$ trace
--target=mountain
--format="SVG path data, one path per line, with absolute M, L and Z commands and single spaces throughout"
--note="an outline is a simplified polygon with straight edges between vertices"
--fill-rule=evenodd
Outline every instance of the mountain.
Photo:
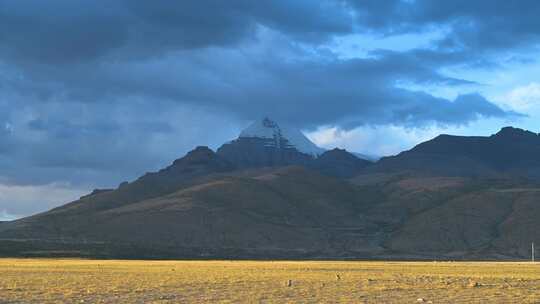
M 108 244 L 106 252 L 112 256 L 152 256 L 195 257 L 208 256 L 283 257 L 325 252 L 340 255 L 339 248 L 348 242 L 359 242 L 354 240 L 355 231 L 367 229 L 360 212 L 372 203 L 358 194 L 354 185 L 295 166 L 280 168 L 239 172 L 209 176 L 191 184 L 178 184 L 176 190 L 169 193 L 144 199 L 134 198 L 118 203 L 110 199 L 127 191 L 120 188 L 110 193 L 97 194 L 35 216 L 12 222 L 0 229 L 0 238 L 20 241 L 17 245 L 32 244 L 39 249 L 41 241 L 54 248 L 65 248 L 65 244 L 91 252 L 102 244 Z M 15 246 L 0 246 L 7 250 Z
M 216 173 L 177 185 L 175 191 L 145 199 L 124 200 L 120 205 L 110 200 L 118 190 L 94 195 L 38 215 L 0 225 L 0 255 L 9 256 L 72 256 L 119 258 L 254 258 L 259 259 L 356 258 L 453 259 L 520 258 L 529 255 L 530 242 L 540 242 L 540 237 L 529 232 L 540 228 L 539 185 L 509 180 L 483 180 L 458 177 L 417 177 L 409 175 L 361 176 L 349 181 L 328 176 L 297 166 Z
M 325 150 L 319 147 L 312 142 L 299 130 L 292 127 L 282 126 L 267 117 L 259 121 L 255 121 L 239 134 L 239 139 L 248 138 L 258 138 L 266 140 L 265 145 L 278 148 L 282 147 L 285 148 L 293 148 L 302 153 L 316 157 L 324 152 Z
M 530 232 L 540 228 L 540 205 L 536 203 L 540 200 L 540 188 L 538 183 L 511 179 L 487 179 L 456 177 L 444 177 L 404 175 L 387 175 L 377 180 L 370 176 L 366 178 L 356 178 L 355 183 L 364 187 L 374 187 L 380 191 L 378 202 L 368 213 L 368 217 L 387 231 L 382 244 L 388 256 L 430 256 L 435 259 L 450 258 L 484 259 L 488 258 L 503 259 L 510 257 L 523 258 L 530 256 L 530 243 L 539 241 L 540 237 Z
M 283 127 L 268 118 L 253 123 L 247 128 L 241 132 L 238 138 L 221 146 L 215 154 L 233 164 L 238 168 L 249 168 L 276 167 L 294 165 L 298 165 L 313 169 L 330 176 L 345 178 L 352 177 L 372 163 L 344 150 L 335 149 L 327 151 L 317 146 L 306 137 L 300 130 L 290 127 Z
M 217 151 L 217 155 L 241 168 L 260 167 L 272 167 L 288 165 L 306 165 L 325 151 L 318 147 L 303 135 L 301 131 L 293 128 L 282 128 L 275 122 L 267 118 L 263 119 L 255 122 L 246 129 L 242 131 L 238 138 L 221 146 Z
M 528 257 L 531 242 L 540 243 L 540 237 L 530 232 L 540 229 L 540 185 L 534 174 L 538 167 L 538 135 L 524 130 L 506 128 L 489 137 L 467 137 L 442 135 L 394 157 L 385 158 L 374 164 L 358 158 L 345 150 L 335 149 L 315 155 L 301 152 L 296 141 L 291 141 L 280 132 L 270 139 L 261 133 L 243 133 L 258 137 L 240 137 L 214 152 L 206 147 L 198 147 L 162 170 L 146 174 L 132 182 L 125 182 L 115 189 L 99 189 L 75 201 L 43 213 L 13 221 L 0 223 L 0 256 L 74 256 L 116 258 L 209 258 L 304 259 L 308 258 L 435 259 L 512 259 Z M 279 128 L 267 121 L 267 128 L 276 133 Z M 281 156 L 276 160 L 268 156 Z
M 372 164 L 372 162 L 360 158 L 342 149 L 335 148 L 335 149 L 327 151 L 322 154 L 309 165 L 312 168 L 324 174 L 341 178 L 351 178 L 359 174 L 364 169 Z
M 465 176 L 474 177 L 496 177 L 507 176 L 536 179 L 540 179 L 540 135 L 532 132 L 510 127 L 505 127 L 495 134 L 488 137 L 473 136 L 475 137 L 441 135 L 429 141 L 420 144 L 408 151 L 403 152 L 396 156 L 383 158 L 374 166 L 370 168 L 370 172 L 394 172 L 407 171 L 435 175 Z
M 372 162 L 376 162 L 381 159 L 381 157 L 373 154 L 368 155 L 366 154 L 355 152 L 350 152 L 358 158 Z
M 182 186 L 188 185 L 198 178 L 214 174 L 233 171 L 236 168 L 232 164 L 218 157 L 212 150 L 207 147 L 200 146 L 189 152 L 183 158 L 176 160 L 169 166 L 157 172 L 147 173 L 131 183 L 125 182 L 121 183 L 117 190 L 111 191 L 96 189 L 89 195 L 81 200 L 82 204 L 81 208 L 85 209 L 100 210 L 107 209 L 170 193 Z M 94 198 L 90 203 L 86 203 L 85 198 Z

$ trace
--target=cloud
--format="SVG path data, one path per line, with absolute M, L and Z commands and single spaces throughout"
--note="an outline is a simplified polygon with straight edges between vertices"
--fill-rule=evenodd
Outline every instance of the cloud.
M 196 145 L 207 144 L 214 147 L 233 137 L 246 121 L 267 115 L 312 131 L 323 124 L 346 132 L 360 128 L 424 128 L 428 126 L 461 126 L 486 118 L 517 119 L 521 114 L 500 108 L 480 94 L 463 94 L 454 99 L 436 97 L 426 87 L 472 88 L 479 84 L 462 77 L 450 77 L 442 71 L 450 67 L 495 68 L 507 51 L 519 55 L 538 43 L 538 3 L 526 1 L 527 9 L 518 9 L 505 2 L 463 1 L 444 3 L 420 0 L 412 1 L 251 1 L 110 1 L 106 3 L 86 0 L 24 1 L 6 0 L 0 2 L 0 171 L 10 185 L 37 186 L 63 181 L 78 189 L 110 186 L 164 166 Z M 433 43 L 391 51 L 372 46 L 365 56 L 339 56 L 335 46 L 341 36 L 362 35 L 387 37 L 412 33 L 418 35 L 434 29 L 442 34 Z M 5 209 L 12 213 L 21 214 L 32 210 L 17 211 Z M 57 202 L 66 198 L 57 194 Z
M 501 123 L 499 119 L 493 118 L 479 120 L 468 125 L 452 125 L 448 126 L 438 125 L 426 127 L 412 127 L 393 125 L 369 126 L 369 125 L 357 127 L 353 129 L 347 130 L 331 126 L 322 126 L 306 134 L 313 141 L 322 147 L 330 149 L 336 147 L 347 149 L 349 151 L 359 152 L 363 154 L 377 156 L 386 156 L 395 155 L 401 152 L 408 150 L 421 143 L 432 139 L 441 134 L 449 134 L 461 136 L 490 136 L 500 131 Z
M 519 111 L 524 111 L 524 112 L 540 108 L 540 83 L 533 82 L 526 85 L 515 88 L 508 93 L 504 101 L 509 104 L 513 108 Z
M 18 218 L 18 216 L 7 213 L 7 211 L 5 210 L 1 210 L 0 213 L 0 221 L 9 221 L 14 220 Z
M 141 0 L 119 1 L 109 2 L 105 4 L 87 0 L 58 0 L 47 2 L 31 0 L 24 3 L 14 0 L 8 0 L 0 2 L 0 53 L 5 58 L 16 60 L 22 64 L 29 62 L 45 64 L 59 64 L 89 62 L 104 58 L 114 60 L 136 59 L 143 57 L 153 57 L 181 49 L 203 48 L 213 46 L 230 46 L 247 39 L 252 39 L 257 26 L 261 25 L 284 32 L 297 39 L 319 41 L 327 38 L 334 34 L 352 32 L 352 18 L 344 5 L 334 1 L 320 1 L 314 5 L 311 1 L 301 0 L 292 2 L 281 0 L 265 1 L 252 1 L 242 0 L 233 2 L 212 0 L 171 2 L 161 0 L 148 2 Z
M 319 145 L 329 149 L 336 147 L 358 152 L 379 157 L 394 155 L 402 151 L 410 149 L 420 142 L 431 139 L 438 135 L 442 130 L 438 128 L 408 128 L 390 125 L 376 127 L 370 126 L 365 126 L 356 128 L 349 130 L 345 130 L 334 127 L 322 126 L 315 131 L 308 134 L 309 138 Z
M 410 97 L 410 105 L 402 111 L 397 111 L 389 122 L 402 122 L 401 124 L 411 127 L 418 126 L 419 123 L 426 122 L 434 122 L 443 125 L 458 125 L 475 121 L 482 117 L 485 118 L 520 118 L 526 116 L 516 112 L 503 110 L 480 95 L 474 94 L 459 95 L 454 101 L 448 102 L 447 100 L 434 98 L 424 93 L 418 93 L 414 96 Z M 424 104 L 418 102 L 423 99 L 416 95 L 423 95 L 426 100 Z M 400 96 L 407 96 L 407 92 L 402 92 Z
M 88 103 L 62 102 L 35 103 L 28 107 L 19 108 L 15 107 L 5 108 L 10 126 L 10 132 L 0 129 L 0 167 L 6 180 L 12 183 L 26 185 L 40 185 L 58 181 L 67 182 L 83 188 L 115 186 L 123 180 L 131 180 L 151 170 L 156 170 L 168 164 L 197 145 L 209 145 L 214 147 L 225 138 L 230 139 L 238 131 L 236 125 L 226 116 L 215 113 L 193 109 L 173 103 L 147 103 L 129 99 L 125 102 L 89 104 Z
M 87 0 L 24 1 L 4 0 L 0 5 L 0 53 L 2 57 L 17 61 L 21 64 L 33 63 L 50 64 L 92 62 L 101 59 L 118 61 L 160 56 L 183 49 L 198 49 L 210 47 L 234 47 L 241 43 L 256 42 L 258 28 L 263 27 L 282 33 L 297 43 L 321 44 L 337 37 L 354 33 L 365 33 L 382 36 L 388 36 L 429 31 L 433 29 L 445 29 L 446 34 L 436 45 L 440 51 L 467 51 L 471 54 L 480 52 L 479 56 L 493 50 L 513 50 L 517 48 L 538 44 L 540 3 L 534 0 L 520 1 L 519 5 L 502 0 L 493 0 L 439 2 L 427 0 L 406 1 L 402 0 L 377 1 L 369 0 L 326 0 L 315 3 L 307 0 L 290 1 L 282 0 L 271 0 L 256 1 L 240 0 L 232 2 L 209 0 L 174 2 L 161 0 L 148 2 L 142 0 L 116 1 L 105 4 Z
M 331 123 L 345 127 L 352 127 L 364 124 L 396 124 L 421 125 L 434 122 L 451 123 L 466 123 L 480 116 L 491 117 L 514 116 L 492 105 L 488 107 L 489 101 L 469 98 L 471 107 L 465 102 L 455 103 L 449 100 L 434 97 L 428 93 L 397 88 L 396 84 L 403 81 L 423 85 L 457 86 L 475 84 L 467 80 L 449 77 L 438 72 L 437 68 L 460 60 L 451 56 L 440 58 L 431 53 L 417 50 L 403 53 L 384 51 L 373 52 L 373 57 L 363 58 L 339 59 L 335 54 L 307 53 L 299 46 L 290 44 L 288 39 L 273 31 L 267 30 L 259 33 L 259 43 L 255 45 L 243 45 L 233 49 L 212 48 L 201 50 L 182 50 L 171 56 L 135 62 L 104 62 L 99 65 L 58 66 L 35 69 L 26 73 L 27 78 L 17 83 L 13 88 L 30 86 L 34 83 L 52 83 L 46 93 L 49 100 L 95 104 L 131 105 L 125 100 L 144 99 L 141 103 L 169 105 L 173 103 L 199 108 L 216 109 L 245 120 L 264 115 L 269 115 L 279 120 L 307 127 Z M 65 130 L 78 129 L 56 123 Z M 60 90 L 54 84 L 60 84 Z
M 486 51 L 497 50 L 508 50 L 538 44 L 540 22 L 536 16 L 540 13 L 540 2 L 532 0 L 520 1 L 519 5 L 502 0 L 490 1 L 468 1 L 462 0 L 451 2 L 436 3 L 432 1 L 422 0 L 414 4 L 419 8 L 413 18 L 418 26 L 428 23 L 435 24 L 448 24 L 452 29 L 449 36 L 442 40 L 439 45 L 443 47 L 460 47 Z
M 466 123 L 479 117 L 516 116 L 497 108 L 486 99 L 458 103 L 433 97 L 428 93 L 397 88 L 396 84 L 403 81 L 421 85 L 457 86 L 475 84 L 471 81 L 446 76 L 439 70 L 452 65 L 482 63 L 482 59 L 465 50 L 422 48 L 402 52 L 375 50 L 366 58 L 341 59 L 325 47 L 331 38 L 355 32 L 359 25 L 384 34 L 408 30 L 431 23 L 450 24 L 451 16 L 435 16 L 430 5 L 421 1 L 354 2 L 324 1 L 314 5 L 309 1 L 239 1 L 232 4 L 220 1 L 202 1 L 172 4 L 164 1 L 118 1 L 104 6 L 83 0 L 46 3 L 39 1 L 29 5 L 14 1 L 3 1 L 0 14 L 6 26 L 0 36 L 0 57 L 7 67 L 5 87 L 24 99 L 53 104 L 57 102 L 122 104 L 128 106 L 126 100 L 143 99 L 149 104 L 170 101 L 191 107 L 223 111 L 245 120 L 266 114 L 308 128 L 330 123 L 348 128 L 365 124 L 387 124 Z M 75 137 L 81 133 L 68 133 L 82 129 L 56 120 L 55 133 Z M 381 11 L 396 17 L 394 21 L 385 21 L 378 16 Z M 38 119 L 29 125 L 35 129 L 46 122 Z M 115 128 L 113 122 L 100 122 L 103 128 Z M 465 17 L 476 11 L 472 8 L 463 12 Z M 167 122 L 153 122 L 164 127 Z
M 356 9 L 356 21 L 363 30 L 388 35 L 399 33 L 427 31 L 432 28 L 443 28 L 447 29 L 447 35 L 438 42 L 437 46 L 442 49 L 472 49 L 484 53 L 495 50 L 508 50 L 538 44 L 540 22 L 537 17 L 540 12 L 540 2 L 533 0 L 520 1 L 519 4 L 502 0 L 485 0 L 469 1 L 465 0 L 447 1 L 416 0 L 412 1 L 393 0 L 389 1 L 349 0 L 350 5 Z
M 86 193 L 86 190 L 77 189 L 67 184 L 63 184 L 53 183 L 45 185 L 35 186 L 25 186 L 4 184 L 0 183 L 0 220 L 11 220 L 21 216 L 44 211 L 79 198 L 82 194 Z

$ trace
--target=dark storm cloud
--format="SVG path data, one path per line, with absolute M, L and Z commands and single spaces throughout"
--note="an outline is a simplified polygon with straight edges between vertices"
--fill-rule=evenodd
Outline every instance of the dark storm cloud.
M 270 48 L 290 49 L 285 55 L 269 53 L 258 48 L 225 51 L 221 49 L 185 50 L 175 56 L 136 63 L 120 63 L 80 66 L 74 69 L 63 67 L 49 67 L 33 74 L 37 78 L 64 84 L 65 88 L 57 94 L 50 92 L 53 100 L 69 97 L 87 103 L 109 103 L 128 98 L 141 97 L 150 102 L 157 100 L 166 100 L 199 107 L 219 109 L 246 120 L 265 115 L 304 127 L 312 127 L 322 124 L 346 124 L 352 128 L 351 120 L 358 124 L 389 124 L 425 125 L 434 122 L 453 124 L 466 123 L 480 116 L 491 117 L 513 116 L 513 113 L 502 111 L 484 111 L 488 107 L 464 107 L 450 101 L 397 88 L 396 84 L 402 82 L 429 85 L 470 85 L 470 81 L 445 76 L 435 71 L 441 64 L 423 52 L 398 53 L 377 51 L 371 58 L 341 60 L 333 57 L 317 58 L 294 57 L 298 48 L 278 44 L 284 41 L 269 38 L 265 43 Z M 408 109 L 416 120 L 402 118 Z M 459 60 L 449 56 L 441 61 L 452 62 Z M 438 110 L 448 116 L 435 115 Z M 488 105 L 496 106 L 484 100 Z
M 223 138 L 232 138 L 231 125 L 227 123 L 230 118 L 179 106 L 175 103 L 141 103 L 131 100 L 122 102 L 93 104 L 57 102 L 37 103 L 25 108 L 10 107 L 5 109 L 9 128 L 0 128 L 0 183 L 29 184 L 45 184 L 55 181 L 68 181 L 74 185 L 110 187 L 126 179 L 130 180 L 150 170 L 157 170 L 181 156 L 196 145 L 212 144 Z M 21 100 L 14 97 L 15 102 Z M 222 127 L 217 129 L 216 123 Z
M 445 1 L 421 0 L 407 1 L 391 0 L 387 1 L 365 0 L 349 0 L 350 5 L 358 11 L 356 20 L 362 30 L 369 31 L 385 35 L 415 31 L 424 31 L 435 28 L 446 28 L 449 34 L 438 42 L 438 46 L 442 49 L 472 49 L 483 52 L 498 50 L 509 50 L 538 44 L 540 36 L 540 2 L 535 0 L 510 1 L 500 0 L 465 0 Z
M 451 103 L 444 99 L 440 98 L 436 98 L 428 94 L 421 92 L 410 92 L 402 90 L 396 94 L 395 99 L 399 98 L 405 100 L 403 110 L 394 111 L 389 121 L 396 122 L 400 122 L 404 125 L 417 126 L 419 121 L 434 121 L 444 125 L 455 125 L 465 121 L 473 121 L 479 119 L 479 116 L 490 117 L 497 117 L 501 118 L 514 116 L 519 117 L 524 115 L 510 111 L 504 111 L 481 96 L 477 94 L 472 94 L 460 95 Z M 432 107 L 426 107 L 425 104 L 430 104 Z
M 0 176 L 18 183 L 45 183 L 58 180 L 106 185 L 137 176 L 142 170 L 157 169 L 197 144 L 217 144 L 233 135 L 243 122 L 265 115 L 304 127 L 329 124 L 351 129 L 360 125 L 396 124 L 415 127 L 433 124 L 460 125 L 485 117 L 509 118 L 520 114 L 501 109 L 480 95 L 463 95 L 454 100 L 439 98 L 425 92 L 408 89 L 406 85 L 465 86 L 476 85 L 469 80 L 445 75 L 441 70 L 447 67 L 466 65 L 487 66 L 494 64 L 493 53 L 519 49 L 538 43 L 538 6 L 536 1 L 524 1 L 524 10 L 498 1 L 312 1 L 308 0 L 286 1 L 172 1 L 0 0 Z M 423 31 L 443 28 L 446 35 L 428 48 L 403 51 L 375 50 L 365 58 L 343 59 L 328 49 L 334 38 L 356 33 L 367 33 L 381 36 Z
M 421 7 L 414 16 L 418 25 L 429 23 L 445 23 L 450 25 L 452 29 L 450 35 L 441 41 L 441 46 L 459 47 L 477 49 L 499 50 L 503 49 L 507 50 L 530 45 L 538 45 L 540 34 L 540 20 L 538 16 L 540 12 L 540 2 L 532 0 L 518 1 L 504 1 L 500 0 L 492 1 L 483 0 L 479 1 L 468 1 L 464 0 L 452 1 L 433 1 L 421 0 L 416 4 Z
M 31 0 L 22 2 L 17 0 L 2 0 L 0 4 L 0 52 L 4 58 L 18 60 L 22 65 L 27 61 L 45 64 L 74 63 L 108 57 L 112 60 L 121 60 L 151 56 L 158 56 L 170 51 L 181 49 L 214 46 L 230 46 L 244 39 L 252 38 L 257 26 L 262 25 L 287 33 L 297 39 L 319 41 L 334 34 L 345 33 L 352 31 L 351 17 L 343 5 L 329 1 L 320 1 L 316 4 L 308 0 L 291 1 L 278 0 L 250 1 L 246 0 L 234 1 L 209 0 L 205 1 L 169 1 L 161 0 L 153 1 L 135 0 L 98 2 L 86 0 L 57 0 L 49 1 Z

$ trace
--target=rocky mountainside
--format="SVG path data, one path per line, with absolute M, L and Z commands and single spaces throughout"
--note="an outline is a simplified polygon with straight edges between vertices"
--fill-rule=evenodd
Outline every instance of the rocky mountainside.
M 325 151 L 318 147 L 303 135 L 301 131 L 293 128 L 283 128 L 269 118 L 265 118 L 259 121 L 256 121 L 247 128 L 241 132 L 238 138 L 222 146 L 217 150 L 217 154 L 221 157 L 241 168 L 260 167 L 272 167 L 288 165 L 306 165 Z
M 198 179 L 190 184 L 180 184 L 176 190 L 169 193 L 141 200 L 134 199 L 117 204 L 111 201 L 116 191 L 94 195 L 42 214 L 12 222 L 0 226 L 0 255 L 14 255 L 73 254 L 92 257 L 177 258 L 411 258 L 416 259 L 505 258 L 528 257 L 531 241 L 540 242 L 540 237 L 529 232 L 539 229 L 540 205 L 540 185 L 504 180 L 482 180 L 457 177 L 418 177 L 402 175 L 372 176 L 360 176 L 350 181 L 330 177 L 296 166 L 278 168 L 214 174 Z
M 359 158 L 345 150 L 336 148 L 325 152 L 307 166 L 326 175 L 342 178 L 350 178 L 356 176 L 366 168 L 372 164 L 372 162 Z
M 260 120 L 256 121 L 240 133 L 238 138 L 221 146 L 217 151 L 217 155 L 233 164 L 238 168 L 276 167 L 292 165 L 300 165 L 314 169 L 328 175 L 340 177 L 352 177 L 372 162 L 360 158 L 355 155 L 344 150 L 337 150 L 327 151 L 317 146 L 306 137 L 301 131 L 291 127 L 283 127 L 268 118 Z
M 500 132 L 488 137 L 474 137 L 441 135 L 429 141 L 420 144 L 408 151 L 403 152 L 396 156 L 383 158 L 376 165 L 371 168 L 370 172 L 401 172 L 406 171 L 436 175 L 480 177 L 500 177 L 504 176 L 540 179 L 540 135 L 520 129 L 509 127 L 505 127 Z
M 239 139 L 248 138 L 256 138 L 265 139 L 265 145 L 268 146 L 278 148 L 293 148 L 302 153 L 316 157 L 324 152 L 325 150 L 319 147 L 309 140 L 300 130 L 293 127 L 281 125 L 267 117 L 266 117 L 261 120 L 254 122 L 240 133 Z
M 195 180 L 199 178 L 214 174 L 233 171 L 236 168 L 232 164 L 220 158 L 211 150 L 207 147 L 197 147 L 182 158 L 175 161 L 169 166 L 157 172 L 147 173 L 131 183 L 123 182 L 116 190 L 104 190 L 96 189 L 89 195 L 83 198 L 92 198 L 92 203 L 86 204 L 83 199 L 81 203 L 81 208 L 93 210 L 110 208 L 170 193 L 182 186 L 189 185 Z M 73 204 L 69 204 L 64 207 L 72 207 Z
M 221 158 L 225 159 L 236 166 L 240 168 L 269 167 L 274 167 L 290 165 L 307 165 L 315 159 L 312 155 L 299 152 L 296 148 L 289 146 L 285 140 L 281 139 L 283 145 L 276 146 L 267 144 L 267 139 L 252 137 L 246 137 L 237 139 L 225 144 L 218 149 L 217 153 Z
M 118 203 L 111 200 L 121 193 L 121 189 L 85 197 L 80 200 L 38 215 L 12 222 L 0 230 L 0 238 L 10 240 L 21 240 L 17 245 L 32 244 L 39 248 L 40 244 L 32 243 L 36 240 L 46 242 L 48 246 L 64 248 L 65 244 L 93 254 L 95 246 L 106 243 L 111 256 L 135 256 L 196 257 L 210 256 L 215 257 L 283 257 L 301 255 L 329 254 L 340 255 L 340 248 L 348 242 L 359 242 L 354 239 L 356 232 L 372 228 L 365 226 L 361 212 L 374 202 L 359 195 L 354 185 L 298 167 L 280 168 L 211 175 L 189 185 L 180 183 L 174 192 L 140 200 L 135 198 Z
M 397 156 L 383 159 L 374 165 L 343 150 L 335 149 L 315 155 L 301 152 L 283 136 L 276 136 L 281 142 L 268 143 L 264 137 L 240 137 L 237 142 L 226 144 L 216 153 L 205 147 L 198 147 L 163 170 L 145 175 L 130 183 L 123 183 L 116 189 L 96 190 L 76 201 L 37 215 L 0 224 L 0 256 L 48 256 L 52 255 L 119 258 L 399 258 L 422 259 L 454 259 L 525 258 L 530 254 L 530 242 L 540 243 L 540 236 L 530 232 L 540 229 L 540 182 L 535 179 L 538 166 L 538 135 L 518 129 L 506 128 L 491 137 L 466 137 L 442 135 Z M 305 162 L 294 163 L 294 157 L 282 158 L 270 163 L 263 156 L 284 151 L 303 155 Z M 222 150 L 234 149 L 234 154 L 247 157 L 231 158 Z

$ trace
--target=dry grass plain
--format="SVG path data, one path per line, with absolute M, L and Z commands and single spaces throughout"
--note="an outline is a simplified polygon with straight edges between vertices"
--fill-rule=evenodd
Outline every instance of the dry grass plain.
M 522 263 L 456 262 L 326 262 L 310 261 L 302 262 L 216 261 L 126 261 L 104 260 L 38 259 L 0 259 L 0 303 L 422 303 L 540 303 L 540 264 Z

